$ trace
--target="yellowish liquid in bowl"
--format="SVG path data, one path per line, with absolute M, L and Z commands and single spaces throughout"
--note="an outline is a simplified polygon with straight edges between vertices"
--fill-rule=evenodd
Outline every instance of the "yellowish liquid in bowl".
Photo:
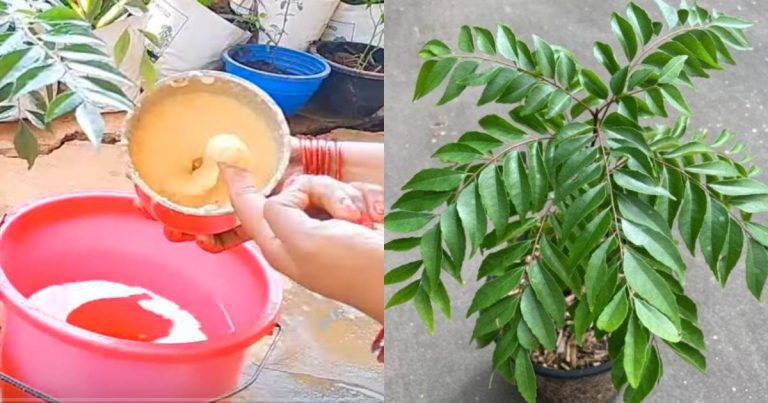
M 277 169 L 279 147 L 267 121 L 266 111 L 240 100 L 248 98 L 225 92 L 216 86 L 192 82 L 185 86 L 156 90 L 164 93 L 151 94 L 142 104 L 130 129 L 129 151 L 136 172 L 150 188 L 160 195 L 179 205 L 196 208 L 206 206 L 226 207 L 230 204 L 226 184 L 214 174 L 212 181 L 208 172 L 209 161 L 205 161 L 208 142 L 213 137 L 223 133 L 235 135 L 247 147 L 250 154 L 248 162 L 253 173 L 254 184 L 259 188 L 266 186 Z

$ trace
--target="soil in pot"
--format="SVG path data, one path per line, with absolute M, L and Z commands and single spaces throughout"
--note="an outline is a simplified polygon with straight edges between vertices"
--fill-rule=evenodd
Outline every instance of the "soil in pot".
M 575 339 L 571 333 L 572 329 L 572 324 L 559 332 L 555 352 L 548 352 L 541 350 L 535 351 L 532 355 L 537 381 L 539 401 L 546 403 L 591 403 L 608 402 L 616 396 L 617 392 L 613 386 L 611 376 L 611 363 L 609 358 L 607 341 L 605 337 L 597 338 L 591 329 L 584 334 L 582 346 L 578 346 Z
M 326 52 L 318 51 L 322 56 L 331 61 L 344 66 L 354 69 L 360 69 L 367 72 L 384 73 L 384 66 L 383 61 L 375 55 L 379 48 L 372 46 L 364 50 L 363 53 L 358 49 L 353 48 L 349 43 L 345 43 L 343 47 L 334 49 L 334 52 Z
M 236 56 L 233 58 L 238 62 L 251 68 L 264 72 L 284 75 L 293 76 L 298 75 L 291 72 L 277 67 L 269 61 L 265 60 L 249 61 L 244 61 L 238 60 Z

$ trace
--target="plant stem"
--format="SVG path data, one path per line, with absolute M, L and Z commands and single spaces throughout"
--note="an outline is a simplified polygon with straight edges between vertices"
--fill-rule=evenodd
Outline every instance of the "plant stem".
M 617 240 L 622 258 L 624 254 L 624 246 L 620 235 L 619 234 L 618 210 L 616 207 L 616 203 L 614 195 L 613 186 L 611 179 L 611 170 L 609 165 L 608 158 L 605 148 L 606 148 L 606 143 L 599 126 L 598 127 L 596 121 L 595 134 L 599 140 L 599 147 L 605 168 L 605 176 L 608 189 L 609 199 L 613 215 L 614 227 L 614 235 Z

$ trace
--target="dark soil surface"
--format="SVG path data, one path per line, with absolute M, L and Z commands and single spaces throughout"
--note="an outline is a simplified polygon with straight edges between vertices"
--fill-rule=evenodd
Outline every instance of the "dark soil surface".
M 270 62 L 265 60 L 261 60 L 249 62 L 237 61 L 251 68 L 265 72 L 284 75 L 295 76 L 296 74 L 283 69 L 281 69 L 275 66 Z
M 384 65 L 376 62 L 370 55 L 376 48 L 372 47 L 369 51 L 364 54 L 360 54 L 349 48 L 347 47 L 338 52 L 331 54 L 324 54 L 323 56 L 334 62 L 356 70 L 361 63 L 361 60 L 365 60 L 365 64 L 362 66 L 362 70 L 370 72 L 384 73 Z

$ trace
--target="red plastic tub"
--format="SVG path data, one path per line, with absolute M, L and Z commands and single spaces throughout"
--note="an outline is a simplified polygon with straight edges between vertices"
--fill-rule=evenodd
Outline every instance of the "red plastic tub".
M 132 194 L 86 193 L 68 195 L 40 200 L 8 215 L 0 227 L 0 295 L 6 311 L 5 338 L 2 348 L 2 372 L 58 400 L 82 399 L 96 402 L 118 397 L 123 401 L 161 401 L 169 398 L 184 401 L 207 401 L 228 393 L 237 387 L 246 349 L 274 330 L 282 297 L 282 284 L 253 245 L 245 245 L 221 254 L 208 254 L 192 243 L 173 243 L 166 241 L 159 224 L 145 218 L 132 205 Z M 52 285 L 87 280 L 106 280 L 147 289 L 175 302 L 199 319 L 208 341 L 178 344 L 157 344 L 117 339 L 86 331 L 47 316 L 31 307 L 26 299 L 36 291 Z M 7 384 L 2 391 L 4 399 L 28 396 Z M 115 316 L 116 321 L 132 319 Z

